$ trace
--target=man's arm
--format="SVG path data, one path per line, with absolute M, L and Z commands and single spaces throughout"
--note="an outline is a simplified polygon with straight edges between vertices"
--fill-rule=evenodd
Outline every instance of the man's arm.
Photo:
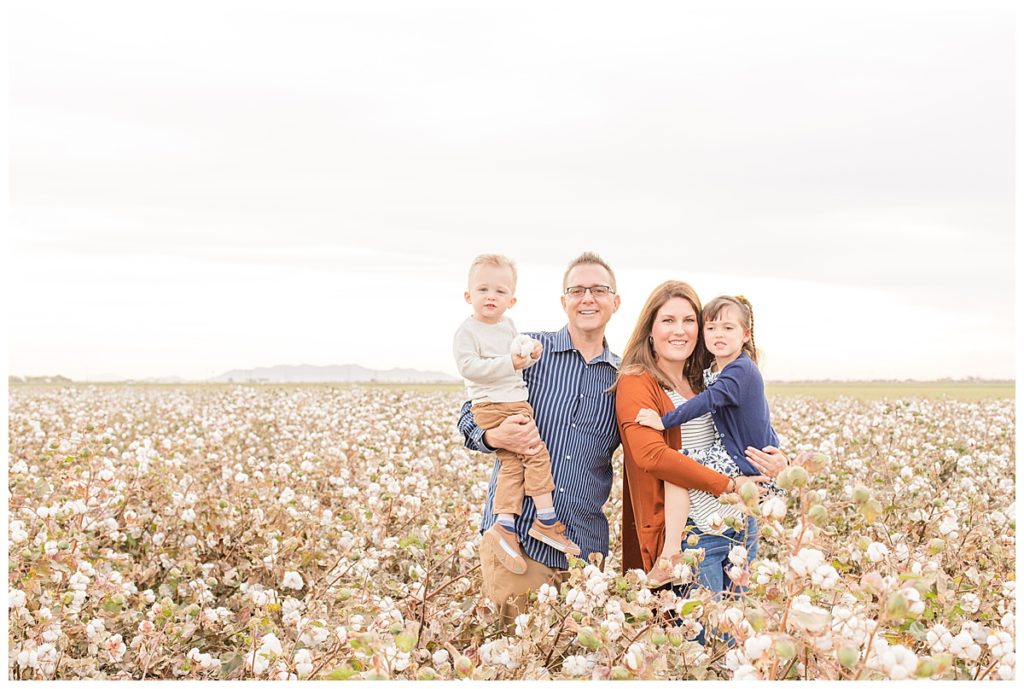
M 485 431 L 477 425 L 471 411 L 471 402 L 467 401 L 462 408 L 457 426 L 464 436 L 464 445 L 469 449 L 481 452 L 490 453 L 498 449 L 506 449 L 519 454 L 531 455 L 539 451 L 541 444 L 539 433 L 533 420 L 524 415 L 514 415 L 504 419 L 499 426 Z
M 464 438 L 464 444 L 468 449 L 480 452 L 490 453 L 494 451 L 494 448 L 488 446 L 484 440 L 485 431 L 478 426 L 475 421 L 471 411 L 471 402 L 467 400 L 462 407 L 458 423 L 458 427 Z

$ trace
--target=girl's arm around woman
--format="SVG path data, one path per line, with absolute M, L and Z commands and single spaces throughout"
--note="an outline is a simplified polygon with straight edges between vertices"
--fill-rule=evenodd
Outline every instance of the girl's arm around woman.
M 678 429 L 671 429 L 665 432 L 646 427 L 634 421 L 641 408 L 653 408 L 663 413 L 672 407 L 670 401 L 653 378 L 647 374 L 621 376 L 616 389 L 616 409 L 622 443 L 627 462 L 632 462 L 637 468 L 659 480 L 668 482 L 685 488 L 703 490 L 718 496 L 725 491 L 731 481 L 728 477 L 704 466 L 679 452 L 680 434 Z

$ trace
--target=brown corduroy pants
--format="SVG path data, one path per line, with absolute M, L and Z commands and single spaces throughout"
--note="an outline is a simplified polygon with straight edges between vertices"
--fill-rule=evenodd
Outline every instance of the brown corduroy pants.
M 517 454 L 503 449 L 496 449 L 500 464 L 493 505 L 493 514 L 521 514 L 524 495 L 532 497 L 553 492 L 555 486 L 551 475 L 550 456 L 547 449 L 542 442 L 541 449 L 538 453 L 529 456 Z M 481 429 L 488 430 L 497 427 L 504 419 L 517 414 L 521 414 L 533 418 L 532 406 L 526 401 L 507 403 L 482 403 L 472 406 L 472 412 L 476 423 Z

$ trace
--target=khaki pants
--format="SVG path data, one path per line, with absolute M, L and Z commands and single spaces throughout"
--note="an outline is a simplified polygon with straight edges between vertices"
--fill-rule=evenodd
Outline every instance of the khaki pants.
M 542 443 L 540 452 L 529 456 L 517 454 L 503 449 L 496 450 L 500 463 L 493 505 L 494 514 L 521 515 L 524 495 L 532 497 L 552 493 L 555 487 L 551 474 L 550 457 L 546 447 Z M 472 411 L 476 424 L 485 431 L 499 426 L 504 419 L 517 414 L 521 414 L 533 419 L 533 410 L 529 403 L 524 401 L 511 403 L 484 403 L 473 405 Z
M 529 592 L 538 590 L 542 584 L 548 583 L 558 588 L 568 572 L 553 569 L 524 555 L 528 570 L 523 574 L 517 576 L 501 565 L 490 542 L 486 540 L 481 543 L 479 552 L 482 572 L 482 593 L 497 604 L 502 628 L 510 628 L 514 623 L 516 616 L 526 611 L 529 605 Z

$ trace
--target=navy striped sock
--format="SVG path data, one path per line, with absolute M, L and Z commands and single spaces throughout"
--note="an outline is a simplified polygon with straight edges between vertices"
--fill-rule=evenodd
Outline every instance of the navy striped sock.
M 514 517 L 510 515 L 499 515 L 496 522 L 509 532 L 511 533 L 515 533 L 515 526 Z
M 537 514 L 538 519 L 546 526 L 552 526 L 557 520 L 556 510 L 552 507 L 547 509 L 538 509 Z

